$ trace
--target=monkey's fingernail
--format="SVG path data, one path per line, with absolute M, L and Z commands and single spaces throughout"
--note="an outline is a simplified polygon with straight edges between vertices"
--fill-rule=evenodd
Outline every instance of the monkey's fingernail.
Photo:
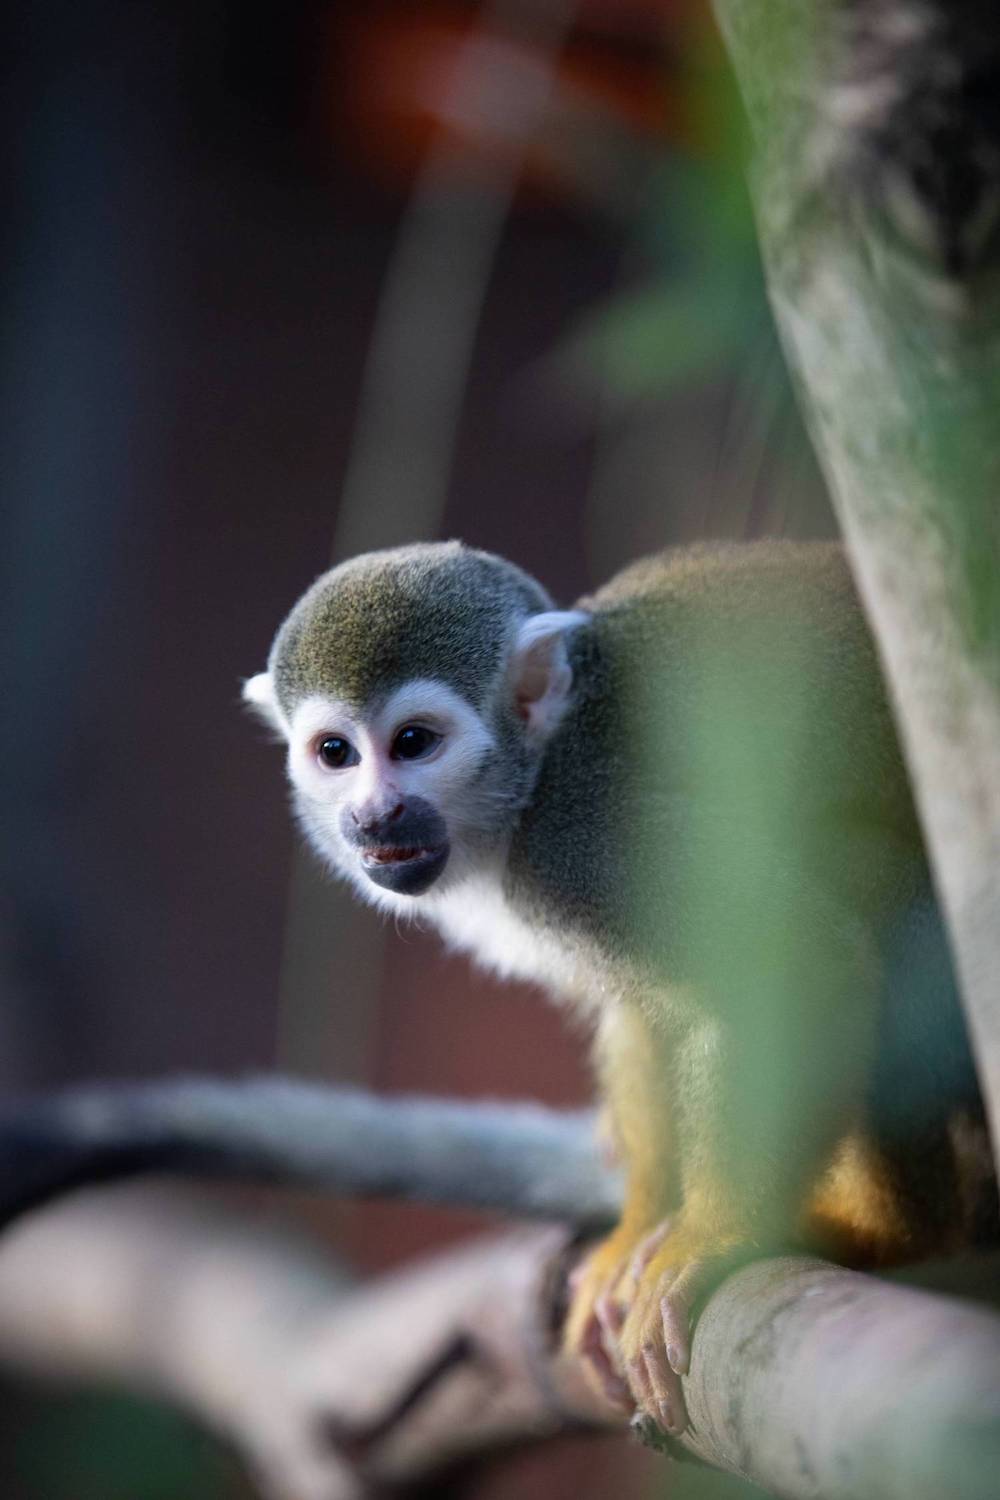
M 676 1345 L 670 1344 L 666 1350 L 666 1355 L 668 1363 L 675 1373 L 681 1373 L 678 1367 L 679 1366 L 680 1354 Z
M 658 1401 L 658 1410 L 661 1423 L 663 1427 L 669 1430 L 673 1428 L 673 1414 L 671 1404 L 665 1400 Z

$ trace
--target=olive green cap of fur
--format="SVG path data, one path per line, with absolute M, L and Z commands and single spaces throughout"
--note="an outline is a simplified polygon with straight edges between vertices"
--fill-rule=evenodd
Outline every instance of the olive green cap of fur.
M 421 677 L 443 680 L 478 707 L 491 691 L 513 621 L 554 607 L 545 590 L 526 573 L 501 558 L 453 542 L 416 544 L 358 556 L 323 574 L 301 598 L 278 631 L 271 653 L 270 668 L 278 701 L 286 713 L 303 697 L 320 692 L 361 708 L 375 692 L 386 693 L 405 680 Z

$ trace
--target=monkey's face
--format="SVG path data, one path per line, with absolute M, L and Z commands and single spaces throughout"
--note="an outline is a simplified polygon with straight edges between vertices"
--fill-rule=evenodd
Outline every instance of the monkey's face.
M 405 684 L 362 711 L 321 695 L 308 696 L 292 712 L 288 736 L 288 766 L 299 817 L 313 844 L 338 871 L 351 879 L 367 899 L 397 907 L 391 896 L 420 897 L 449 875 L 448 883 L 484 857 L 497 844 L 512 814 L 504 783 L 504 752 L 511 753 L 479 713 L 445 683 L 418 679 Z
M 300 600 L 277 633 L 267 670 L 246 682 L 243 695 L 285 740 L 297 814 L 316 850 L 368 900 L 395 912 L 413 910 L 415 898 L 433 901 L 468 876 L 499 867 L 534 786 L 546 744 L 561 720 L 573 684 L 566 637 L 588 619 L 582 613 L 554 611 L 542 587 L 505 561 L 451 543 L 427 544 L 364 555 L 324 574 Z

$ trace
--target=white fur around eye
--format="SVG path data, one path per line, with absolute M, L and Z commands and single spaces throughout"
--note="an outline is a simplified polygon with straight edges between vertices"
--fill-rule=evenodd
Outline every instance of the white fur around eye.
M 436 680 L 413 679 L 395 690 L 373 717 L 371 723 L 374 732 L 382 734 L 388 742 L 400 728 L 409 723 L 420 723 L 441 733 L 456 735 L 474 734 L 477 727 L 482 727 L 481 716 L 468 702 L 446 684 Z
M 330 783 L 339 779 L 340 773 L 325 767 L 318 760 L 316 748 L 321 738 L 339 736 L 350 742 L 363 758 L 365 750 L 362 727 L 343 704 L 320 695 L 314 695 L 301 701 L 294 710 L 288 732 L 288 771 L 293 784 L 311 795 L 330 796 Z
M 481 812 L 470 789 L 484 757 L 494 747 L 494 739 L 479 713 L 455 691 L 437 680 L 414 680 L 402 685 L 370 715 L 318 694 L 304 700 L 295 708 L 288 734 L 288 774 L 295 788 L 315 806 L 333 809 L 349 798 L 356 798 L 374 776 L 390 778 L 401 794 L 423 797 L 438 806 L 451 824 L 475 824 Z M 426 758 L 392 760 L 391 745 L 399 730 L 410 723 L 423 725 L 441 736 L 440 744 Z M 318 762 L 315 749 L 318 740 L 327 735 L 340 735 L 352 744 L 360 757 L 357 765 L 333 772 Z
M 456 692 L 440 681 L 419 679 L 402 684 L 381 707 L 371 722 L 371 732 L 388 748 L 400 729 L 411 723 L 422 725 L 441 735 L 441 742 L 429 757 L 395 763 L 397 776 L 414 791 L 435 801 L 447 815 L 448 807 L 474 774 L 482 759 L 494 746 L 494 738 L 476 709 Z

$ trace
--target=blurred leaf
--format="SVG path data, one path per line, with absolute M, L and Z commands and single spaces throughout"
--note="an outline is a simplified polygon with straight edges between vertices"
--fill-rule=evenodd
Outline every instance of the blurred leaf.
M 740 99 L 717 33 L 698 6 L 685 25 L 679 82 L 687 150 L 667 149 L 653 173 L 631 236 L 634 254 L 652 268 L 652 278 L 642 287 L 619 291 L 576 327 L 557 357 L 599 375 L 612 402 L 624 402 L 661 395 L 693 379 L 709 379 L 738 363 L 747 345 L 756 341 L 767 304 L 744 168 L 747 157 L 747 126 Z
M 766 311 L 766 295 L 748 198 L 740 175 L 720 173 L 712 163 L 670 155 L 656 174 L 647 210 L 634 228 L 633 240 L 641 257 L 655 268 L 644 286 L 621 289 L 577 323 L 555 358 L 600 377 L 611 401 L 630 401 L 668 393 L 671 388 L 695 378 L 708 379 L 735 364 L 759 330 Z
M 684 275 L 617 297 L 578 329 L 562 356 L 601 373 L 611 402 L 638 400 L 662 393 L 693 378 L 706 379 L 731 367 L 759 327 L 759 300 L 748 293 L 747 266 L 707 264 Z
M 220 1500 L 232 1491 L 227 1482 L 230 1465 L 220 1448 L 182 1416 L 165 1407 L 130 1398 L 100 1394 L 47 1401 L 17 1436 L 17 1470 L 25 1500 L 144 1500 Z

